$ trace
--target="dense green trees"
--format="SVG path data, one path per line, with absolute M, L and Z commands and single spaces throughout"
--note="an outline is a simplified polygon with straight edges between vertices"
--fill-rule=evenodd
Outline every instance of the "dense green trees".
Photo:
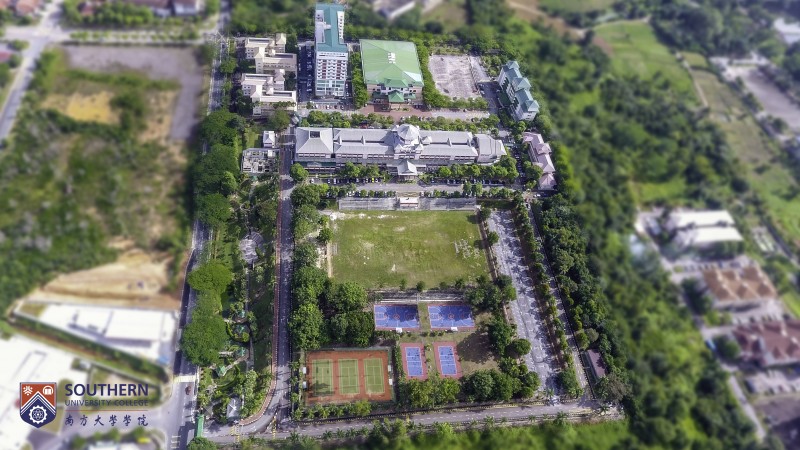
M 191 316 L 191 320 L 185 327 L 181 337 L 181 349 L 189 361 L 201 366 L 208 366 L 219 361 L 219 353 L 224 347 L 228 339 L 227 327 L 220 314 L 220 307 L 219 292 L 211 291 L 202 291 L 197 294 L 197 304 Z
M 325 322 L 322 312 L 317 304 L 311 302 L 307 302 L 299 305 L 291 315 L 289 322 L 289 328 L 292 332 L 292 338 L 295 348 L 306 350 L 311 350 L 319 348 L 327 342 L 327 334 L 325 328 Z
M 348 281 L 337 285 L 332 289 L 328 296 L 328 305 L 334 310 L 338 312 L 342 312 L 359 310 L 365 308 L 367 301 L 367 292 L 361 285 L 355 282 Z
M 231 216 L 232 212 L 230 202 L 222 195 L 217 193 L 198 196 L 197 202 L 198 218 L 211 227 L 218 227 L 224 224 Z
M 216 444 L 206 438 L 202 437 L 194 437 L 189 443 L 187 447 L 188 450 L 216 450 L 217 448 Z
M 233 279 L 232 273 L 225 265 L 217 261 L 212 260 L 199 266 L 188 274 L 187 281 L 192 288 L 198 291 L 206 291 L 220 294 L 224 292 Z
M 350 71 L 352 78 L 353 100 L 356 108 L 360 108 L 366 105 L 370 98 L 366 86 L 361 65 L 361 56 L 359 52 L 354 52 L 350 55 L 349 62 Z
M 290 169 L 290 175 L 293 181 L 297 183 L 301 183 L 307 179 L 309 175 L 308 171 L 301 165 L 298 163 L 294 163 Z

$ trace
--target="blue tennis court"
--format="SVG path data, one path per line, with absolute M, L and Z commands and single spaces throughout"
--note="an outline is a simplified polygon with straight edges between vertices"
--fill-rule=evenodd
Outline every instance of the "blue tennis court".
M 453 327 L 460 328 L 474 328 L 475 324 L 469 306 L 464 304 L 457 304 L 453 305 L 429 305 L 428 308 L 431 326 L 432 329 L 448 329 Z
M 442 376 L 455 377 L 460 377 L 460 366 L 456 357 L 454 344 L 450 343 L 436 343 L 434 345 L 437 358 L 439 372 Z
M 412 377 L 423 377 L 423 364 L 421 358 L 421 349 L 418 347 L 406 347 L 405 350 L 406 361 L 407 371 L 407 376 Z
M 405 328 L 418 329 L 420 326 L 419 321 L 418 310 L 415 305 L 374 305 L 374 311 L 375 325 L 376 329 L 385 329 L 389 330 L 399 328 Z

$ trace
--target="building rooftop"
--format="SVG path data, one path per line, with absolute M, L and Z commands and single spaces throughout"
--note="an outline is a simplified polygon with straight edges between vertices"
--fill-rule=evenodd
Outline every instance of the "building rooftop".
M 366 84 L 382 84 L 389 88 L 405 88 L 413 86 L 423 86 L 423 80 L 415 43 L 402 41 L 365 40 L 360 40 L 362 60 L 362 68 Z
M 275 147 L 276 143 L 276 138 L 275 131 L 269 130 L 264 130 L 262 138 L 262 144 L 264 148 L 270 148 Z
M 27 316 L 31 319 L 95 343 L 131 354 L 161 364 L 169 364 L 174 353 L 173 340 L 177 324 L 176 313 L 170 311 L 148 310 L 133 308 L 119 308 L 73 304 L 63 304 L 49 303 L 45 307 L 37 317 Z M 22 310 L 17 310 L 14 314 L 23 314 Z
M 378 155 L 393 156 L 398 154 L 399 158 L 412 159 L 417 155 L 450 157 L 451 156 L 475 158 L 487 162 L 495 160 L 506 154 L 503 143 L 485 134 L 474 135 L 470 132 L 458 131 L 441 131 L 421 130 L 415 125 L 404 124 L 396 126 L 390 130 L 378 129 L 343 128 L 315 128 L 301 127 L 297 128 L 296 155 L 328 155 L 335 154 L 342 157 L 364 158 L 368 155 Z
M 523 76 L 519 68 L 519 64 L 515 61 L 510 61 L 502 66 L 501 70 L 508 80 L 513 90 L 515 103 L 525 111 L 534 112 L 539 112 L 539 105 L 530 92 L 531 86 L 530 82 L 527 78 Z
M 735 223 L 731 215 L 726 210 L 706 211 L 677 210 L 670 213 L 667 221 L 665 225 L 667 229 L 674 230 L 689 228 L 716 226 L 734 226 Z
M 743 240 L 743 238 L 736 228 L 729 226 L 717 226 L 713 227 L 705 227 L 684 229 L 678 232 L 673 239 L 673 242 L 679 246 L 685 248 L 694 246 L 711 244 L 725 242 L 738 242 Z
M 343 31 L 345 14 L 343 5 L 324 3 L 318 3 L 315 8 L 315 52 L 348 53 L 348 48 L 344 41 Z
M 739 269 L 711 269 L 703 272 L 703 279 L 712 296 L 721 302 L 746 302 L 770 300 L 778 298 L 778 293 L 766 274 L 758 266 L 749 266 Z
M 739 326 L 731 332 L 741 349 L 741 358 L 754 362 L 764 367 L 793 364 L 800 361 L 800 320 L 794 319 L 785 321 L 763 322 Z

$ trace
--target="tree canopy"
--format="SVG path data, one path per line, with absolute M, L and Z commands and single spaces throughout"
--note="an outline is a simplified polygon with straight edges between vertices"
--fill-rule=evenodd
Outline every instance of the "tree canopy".
M 208 291 L 220 294 L 226 289 L 233 279 L 233 275 L 225 265 L 217 261 L 213 260 L 201 265 L 188 274 L 187 281 L 192 288 L 199 291 Z

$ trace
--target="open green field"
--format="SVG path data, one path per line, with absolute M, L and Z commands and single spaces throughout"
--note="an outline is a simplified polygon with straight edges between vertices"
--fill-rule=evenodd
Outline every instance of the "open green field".
M 371 394 L 379 394 L 385 391 L 384 381 L 383 361 L 378 358 L 370 358 L 364 360 L 366 393 Z
M 788 167 L 787 157 L 769 137 L 765 135 L 734 91 L 726 85 L 719 81 L 715 74 L 701 70 L 694 70 L 692 73 L 699 87 L 703 92 L 709 104 L 712 120 L 717 123 L 724 132 L 728 143 L 735 157 L 741 161 L 751 188 L 759 194 L 764 202 L 764 209 L 787 239 L 800 241 L 800 199 L 797 182 Z
M 706 57 L 701 54 L 697 53 L 689 52 L 682 52 L 682 55 L 686 62 L 693 68 L 705 69 L 709 67 Z
M 444 0 L 429 12 L 424 14 L 424 21 L 429 22 L 437 21 L 441 23 L 446 32 L 451 32 L 463 26 L 467 21 L 467 15 L 465 7 L 466 0 Z
M 538 0 L 538 4 L 549 11 L 564 12 L 580 12 L 578 13 L 609 9 L 617 0 Z
M 645 22 L 637 21 L 617 21 L 595 27 L 596 36 L 603 40 L 610 52 L 613 69 L 620 74 L 635 73 L 645 78 L 651 78 L 659 72 L 672 83 L 677 90 L 688 93 L 693 92 L 692 80 L 689 74 L 668 48 L 658 41 L 651 26 Z
M 404 279 L 410 289 L 421 280 L 428 287 L 438 286 L 442 282 L 453 284 L 457 278 L 472 279 L 479 275 L 488 273 L 488 267 L 475 214 L 470 212 L 417 211 L 411 212 L 385 211 L 335 213 L 331 223 L 334 234 L 332 245 L 333 276 L 338 281 L 356 281 L 368 288 L 387 287 L 399 287 Z

